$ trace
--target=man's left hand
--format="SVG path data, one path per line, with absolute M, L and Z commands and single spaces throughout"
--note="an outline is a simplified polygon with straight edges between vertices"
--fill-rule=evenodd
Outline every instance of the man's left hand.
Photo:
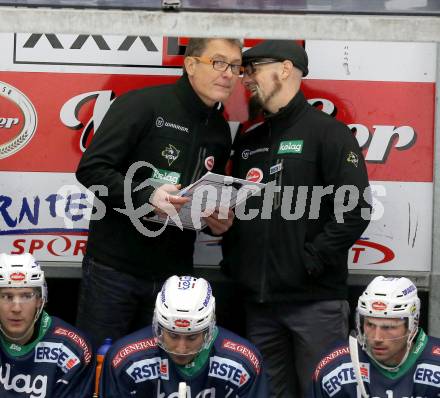
M 227 231 L 232 225 L 235 215 L 232 209 L 216 209 L 208 216 L 203 218 L 214 235 L 221 235 Z

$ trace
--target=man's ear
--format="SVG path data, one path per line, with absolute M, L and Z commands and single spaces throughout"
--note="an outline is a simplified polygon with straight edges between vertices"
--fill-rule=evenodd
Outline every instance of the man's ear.
M 196 63 L 197 62 L 196 59 L 190 56 L 186 56 L 188 57 L 185 57 L 184 62 L 185 69 L 188 75 L 191 76 L 194 74 L 194 71 Z
M 292 74 L 294 66 L 293 65 L 292 61 L 288 60 L 284 60 L 282 63 L 282 69 L 281 78 L 284 79 L 285 79 Z

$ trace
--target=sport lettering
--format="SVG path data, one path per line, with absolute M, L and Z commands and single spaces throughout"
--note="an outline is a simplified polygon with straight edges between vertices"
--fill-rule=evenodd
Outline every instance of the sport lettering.
M 11 376 L 11 365 L 7 363 L 0 366 L 0 390 L 3 389 L 7 391 L 11 390 L 20 393 L 29 394 L 29 398 L 46 398 L 47 382 L 47 376 L 40 375 L 36 375 L 33 380 L 31 375 L 19 374 Z
M 248 373 L 241 364 L 226 358 L 216 356 L 210 357 L 210 363 L 209 376 L 226 380 L 230 382 L 239 387 L 243 385 L 248 381 L 250 377 Z

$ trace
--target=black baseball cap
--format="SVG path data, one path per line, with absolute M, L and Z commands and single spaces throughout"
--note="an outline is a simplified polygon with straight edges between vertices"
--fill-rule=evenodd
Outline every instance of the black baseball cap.
M 293 65 L 302 71 L 305 77 L 308 73 L 308 57 L 306 52 L 303 47 L 302 47 L 292 40 L 266 40 L 243 52 L 243 65 L 245 65 L 263 58 L 274 59 L 281 60 L 279 61 L 290 60 L 293 64 Z

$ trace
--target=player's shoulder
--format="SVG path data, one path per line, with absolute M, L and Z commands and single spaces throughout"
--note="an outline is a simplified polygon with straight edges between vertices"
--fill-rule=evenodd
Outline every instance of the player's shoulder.
M 434 362 L 440 365 L 440 338 L 435 337 L 431 336 L 426 336 L 427 341 L 424 349 L 422 357 L 424 360 L 428 360 L 432 362 Z
M 258 350 L 250 341 L 226 329 L 218 327 L 218 334 L 214 344 L 215 352 L 219 357 L 225 358 L 239 363 L 243 365 L 247 368 L 252 369 L 256 374 L 260 373 L 262 365 L 262 356 Z
M 318 380 L 322 375 L 327 373 L 333 370 L 342 364 L 351 362 L 350 351 L 348 341 L 340 340 L 334 343 L 321 357 L 317 363 L 313 375 L 313 379 Z
M 153 334 L 151 326 L 141 329 L 126 336 L 116 341 L 112 346 L 107 354 L 111 363 L 114 368 L 120 367 L 124 364 L 129 362 L 131 363 L 136 361 L 140 358 L 145 359 L 152 357 L 157 356 L 159 349 L 156 338 Z
M 49 329 L 41 343 L 47 345 L 51 343 L 56 344 L 62 343 L 67 349 L 82 357 L 82 361 L 87 364 L 91 362 L 93 358 L 93 351 L 91 343 L 84 333 L 74 326 L 55 316 L 50 316 L 51 324 Z

